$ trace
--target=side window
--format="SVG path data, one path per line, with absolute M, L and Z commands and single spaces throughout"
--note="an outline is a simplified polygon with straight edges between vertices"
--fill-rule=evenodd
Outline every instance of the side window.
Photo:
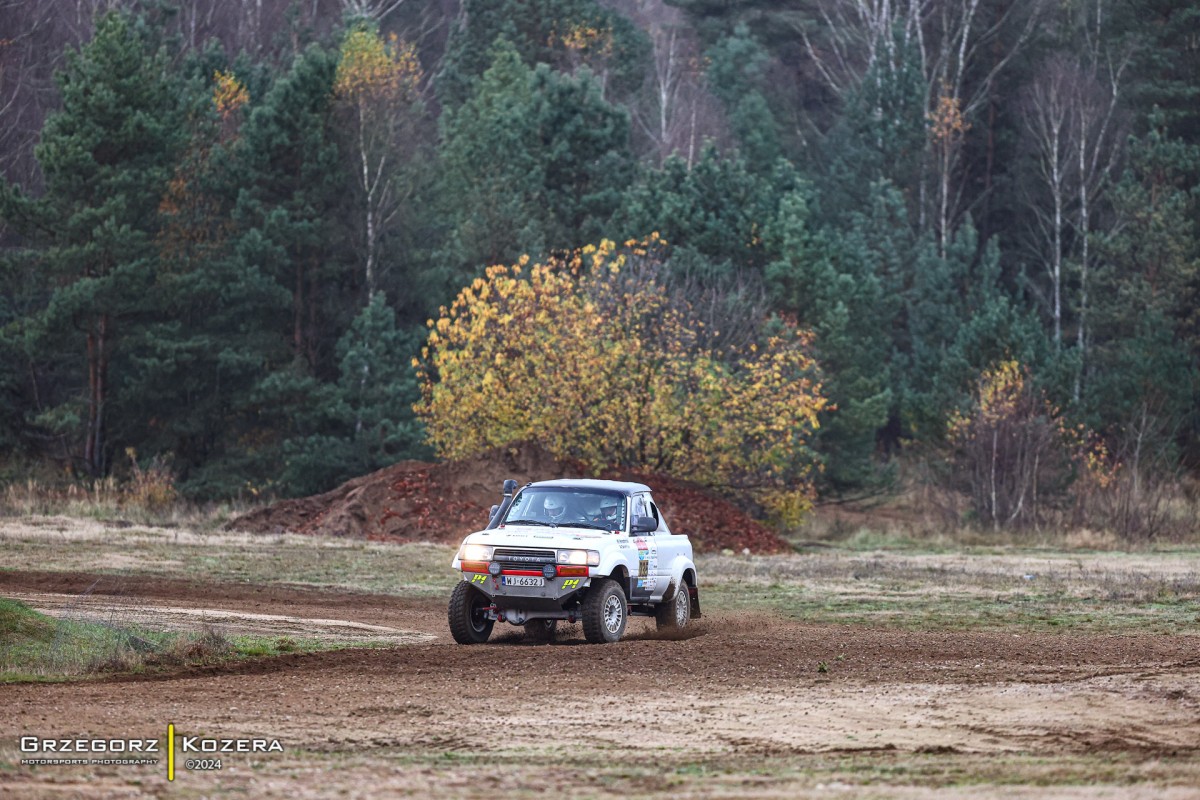
M 647 501 L 652 514 L 658 524 L 657 533 L 663 533 L 670 534 L 671 532 L 664 519 L 661 515 L 656 505 L 653 501 Z
M 636 495 L 633 499 L 631 520 L 635 520 L 639 516 L 647 516 L 648 514 L 643 497 L 640 495 Z
M 634 500 L 634 516 L 650 516 L 655 520 L 656 524 L 660 522 L 659 516 L 657 510 L 645 495 L 637 495 Z

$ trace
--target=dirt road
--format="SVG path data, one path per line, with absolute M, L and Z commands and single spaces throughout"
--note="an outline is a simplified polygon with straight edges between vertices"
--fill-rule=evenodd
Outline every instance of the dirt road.
M 16 764 L 18 736 L 161 736 L 168 722 L 199 736 L 278 738 L 284 754 L 230 756 L 220 772 L 188 772 L 169 787 L 154 770 L 138 767 L 21 767 L 0 771 L 0 794 L 29 797 L 202 795 L 249 792 L 254 796 L 420 794 L 436 789 L 458 795 L 532 794 L 571 789 L 573 796 L 655 792 L 741 796 L 798 796 L 834 785 L 819 775 L 839 775 L 858 754 L 874 758 L 871 776 L 884 764 L 981 764 L 981 758 L 1058 760 L 1085 771 L 1113 762 L 1125 771 L 1091 777 L 1126 785 L 1131 775 L 1172 765 L 1163 781 L 1111 796 L 1197 797 L 1195 761 L 1200 754 L 1200 636 L 919 632 L 801 625 L 762 613 L 727 615 L 711 609 L 688 639 L 663 641 L 639 620 L 627 640 L 612 646 L 586 646 L 579 628 L 567 628 L 552 646 L 530 645 L 503 627 L 486 647 L 456 647 L 447 636 L 441 603 L 376 595 L 129 577 L 118 579 L 67 573 L 0 572 L 0 595 L 46 598 L 89 591 L 96 603 L 116 596 L 141 608 L 210 609 L 268 626 L 277 617 L 293 632 L 298 618 L 359 623 L 358 635 L 369 641 L 372 629 L 415 634 L 398 645 L 291 656 L 152 676 L 71 683 L 0 685 L 0 760 Z M 954 797 L 965 791 L 950 779 L 939 792 Z M 904 780 L 890 784 L 896 797 L 906 793 Z

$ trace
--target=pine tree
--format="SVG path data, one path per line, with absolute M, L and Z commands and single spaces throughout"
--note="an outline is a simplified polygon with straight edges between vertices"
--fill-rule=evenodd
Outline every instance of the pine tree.
M 739 23 L 731 35 L 723 38 L 708 53 L 708 77 L 713 91 L 724 103 L 730 126 L 751 169 L 760 173 L 769 173 L 782 153 L 778 124 L 763 91 L 766 79 L 765 70 L 768 59 L 764 50 L 751 35 L 746 25 Z
M 783 198 L 778 221 L 769 233 L 771 248 L 779 257 L 766 267 L 768 284 L 777 307 L 797 317 L 801 326 L 813 330 L 815 354 L 825 373 L 825 392 L 836 409 L 819 432 L 815 445 L 827 460 L 822 482 L 835 491 L 858 489 L 876 482 L 877 476 L 872 459 L 878 432 L 885 426 L 893 400 L 889 384 L 889 361 L 892 345 L 888 321 L 895 315 L 884 294 L 879 259 L 874 258 L 863 235 L 863 214 L 849 231 L 813 230 L 812 193 L 798 189 Z
M 583 246 L 586 242 L 597 240 L 607 233 L 608 223 L 622 202 L 625 191 L 636 176 L 636 165 L 630 147 L 630 120 L 626 111 L 605 101 L 601 85 L 589 68 L 583 66 L 575 76 L 555 72 L 545 64 L 537 66 L 532 76 L 531 119 L 536 126 L 539 163 L 543 185 L 538 198 L 547 219 L 546 240 L 552 247 L 565 249 Z
M 246 118 L 239 158 L 242 185 L 232 217 L 236 230 L 234 246 L 240 261 L 253 265 L 291 292 L 291 319 L 275 317 L 272 321 L 291 338 L 293 355 L 305 364 L 305 368 L 325 378 L 337 374 L 332 345 L 355 311 L 356 282 L 362 271 L 355 269 L 351 239 L 354 229 L 347 219 L 344 198 L 353 185 L 344 169 L 331 128 L 338 54 L 313 45 L 296 58 L 290 69 L 275 81 Z
M 649 44 L 645 35 L 624 16 L 605 9 L 594 0 L 465 0 L 457 27 L 452 30 L 437 81 L 438 98 L 447 109 L 455 110 L 477 91 L 477 82 L 493 65 L 493 50 L 499 38 L 507 41 L 529 69 L 543 63 L 558 71 L 570 72 L 586 64 L 608 96 L 622 97 L 640 87 L 648 61 Z
M 382 292 L 376 292 L 338 341 L 339 376 L 336 382 L 321 382 L 294 366 L 269 374 L 257 385 L 254 396 L 258 424 L 274 435 L 274 442 L 238 466 L 248 476 L 269 476 L 268 489 L 286 495 L 316 494 L 352 477 L 373 471 L 405 458 L 428 457 L 423 431 L 411 408 L 420 396 L 411 362 L 420 347 L 422 330 L 407 331 L 397 328 L 394 314 Z
M 131 340 L 133 354 L 125 382 L 134 419 L 149 421 L 127 434 L 139 453 L 172 456 L 171 467 L 187 495 L 207 498 L 227 496 L 239 490 L 247 476 L 227 467 L 229 455 L 255 436 L 243 417 L 250 395 L 270 364 L 288 361 L 287 339 L 277 323 L 288 318 L 290 293 L 255 264 L 238 257 L 231 215 L 244 181 L 238 167 L 249 94 L 233 72 L 219 70 L 191 81 L 196 101 L 189 120 L 189 145 L 177 163 L 159 208 L 165 222 L 156 239 L 159 265 L 145 300 L 153 312 Z
M 395 315 L 382 293 L 377 293 L 360 313 L 338 343 L 340 374 L 338 386 L 348 415 L 346 419 L 347 436 L 353 444 L 355 459 L 351 466 L 356 474 L 375 470 L 402 458 L 412 458 L 424 453 L 422 429 L 413 414 L 412 407 L 420 398 L 416 374 L 411 365 L 412 358 L 417 355 L 425 334 L 423 328 L 407 331 L 397 328 Z
M 999 246 L 993 241 L 981 249 L 974 226 L 968 220 L 948 242 L 945 255 L 938 255 L 936 242 L 929 236 L 919 238 L 915 243 L 911 282 L 906 291 L 904 312 L 907 344 L 898 368 L 901 417 L 905 428 L 926 441 L 939 441 L 944 434 L 945 419 L 964 400 L 982 371 L 1001 361 L 1012 359 L 1039 371 L 1045 361 L 1044 338 L 1035 319 L 1017 308 L 1000 282 Z
M 65 68 L 57 77 L 62 97 L 62 109 L 48 118 L 36 153 L 45 179 L 45 195 L 21 216 L 39 221 L 29 233 L 52 290 L 45 308 L 29 322 L 40 355 L 62 364 L 63 375 L 84 399 L 77 407 L 70 391 L 59 393 L 41 417 L 71 441 L 78 465 L 91 475 L 102 475 L 110 466 L 114 450 L 137 423 L 128 417 L 129 397 L 122 384 L 132 355 L 127 346 L 149 309 L 145 301 L 158 264 L 155 240 L 162 223 L 159 205 L 177 157 L 184 145 L 181 88 L 169 73 L 167 51 L 157 43 L 147 19 L 126 13 L 111 13 L 97 19 L 94 39 L 77 52 L 69 53 Z
M 1167 135 L 1162 115 L 1154 116 L 1150 132 L 1130 144 L 1130 164 L 1112 195 L 1116 222 L 1097 242 L 1099 263 L 1094 321 L 1093 361 L 1084 382 L 1084 406 L 1096 426 L 1121 439 L 1134 437 L 1147 447 L 1173 443 L 1179 431 L 1190 431 L 1196 412 L 1197 360 L 1200 343 L 1195 337 L 1196 311 L 1192 301 L 1200 284 L 1200 247 L 1194 233 L 1195 199 L 1187 190 L 1183 178 L 1197 168 L 1197 149 Z M 1185 447 L 1196 440 L 1194 432 L 1184 435 Z
M 679 156 L 668 157 L 660 169 L 647 172 L 641 181 L 629 190 L 615 225 L 623 237 L 640 237 L 656 231 L 673 247 L 675 263 L 690 265 L 713 276 L 733 277 L 743 272 L 760 277 L 763 267 L 770 257 L 764 242 L 764 233 L 775 220 L 781 197 L 796 185 L 796 174 L 786 165 L 766 177 L 753 173 L 747 161 L 737 152 L 724 157 L 712 144 L 706 146 L 691 169 Z
M 522 254 L 574 247 L 602 231 L 617 208 L 634 170 L 627 113 L 605 102 L 594 77 L 586 67 L 573 76 L 555 72 L 545 65 L 529 70 L 512 45 L 502 38 L 496 45 L 492 66 L 486 71 L 468 100 L 457 110 L 444 114 L 441 159 L 444 171 L 443 200 L 454 227 L 446 258 L 466 275 L 483 265 L 512 262 Z
M 444 177 L 442 193 L 447 213 L 454 219 L 449 258 L 461 270 L 515 260 L 523 252 L 540 252 L 545 244 L 545 230 L 537 200 L 539 188 L 543 185 L 543 166 L 539 160 L 538 133 L 530 114 L 533 104 L 532 71 L 522 62 L 516 48 L 502 38 L 495 47 L 492 62 L 460 109 L 444 112 L 441 153 Z M 455 276 L 450 283 L 461 283 Z
M 913 48 L 897 36 L 889 58 L 883 58 L 869 69 L 862 82 L 848 93 L 842 113 L 828 133 L 818 139 L 805 164 L 820 184 L 822 221 L 832 224 L 850 214 L 861 213 L 874 202 L 873 194 L 881 182 L 888 182 L 904 199 L 910 221 L 919 210 L 921 167 L 927 137 L 923 78 Z

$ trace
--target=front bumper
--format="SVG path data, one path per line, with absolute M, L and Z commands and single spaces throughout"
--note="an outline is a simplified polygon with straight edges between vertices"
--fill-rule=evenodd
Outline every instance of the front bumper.
M 523 586 L 507 585 L 502 581 L 505 576 L 464 571 L 463 579 L 492 599 L 497 609 L 503 611 L 548 612 L 562 612 L 564 606 L 578 593 L 590 585 L 591 577 L 563 577 L 545 578 L 543 586 Z

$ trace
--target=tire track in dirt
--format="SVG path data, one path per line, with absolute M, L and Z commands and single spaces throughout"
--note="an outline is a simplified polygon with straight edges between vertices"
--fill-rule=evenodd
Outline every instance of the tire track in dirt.
M 404 628 L 439 635 L 444 633 L 444 613 L 435 613 L 427 600 L 325 588 L 204 582 L 130 574 L 0 570 L 0 593 L 27 593 L 90 594 L 95 596 L 144 601 L 168 601 L 172 605 L 186 604 L 201 608 L 225 609 L 230 611 L 314 617 L 334 617 L 348 621 Z
M 198 632 L 210 629 L 227 636 L 281 637 L 291 639 L 312 639 L 349 646 L 394 645 L 424 643 L 434 638 L 433 634 L 407 631 L 392 627 L 335 619 L 202 608 L 183 607 L 144 602 L 137 598 L 47 593 L 14 592 L 9 590 L 6 596 L 23 603 L 41 613 L 56 617 L 155 630 Z

